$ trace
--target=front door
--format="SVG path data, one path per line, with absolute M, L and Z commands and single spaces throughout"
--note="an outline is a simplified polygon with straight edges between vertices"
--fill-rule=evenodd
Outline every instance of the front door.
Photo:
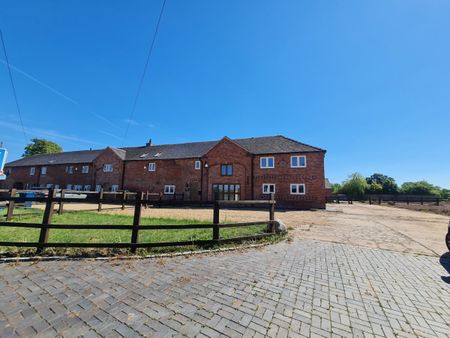
M 240 192 L 241 194 L 240 184 L 213 184 L 212 188 L 214 201 L 215 200 L 240 200 Z

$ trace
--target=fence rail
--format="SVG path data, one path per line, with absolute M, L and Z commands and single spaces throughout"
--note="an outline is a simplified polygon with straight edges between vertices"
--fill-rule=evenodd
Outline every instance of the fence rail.
M 205 205 L 205 202 L 200 201 L 152 200 L 148 198 L 149 194 L 141 192 L 124 192 L 114 193 L 122 195 L 120 199 L 105 198 L 103 190 L 95 194 L 96 198 L 83 199 L 63 197 L 68 191 L 61 190 L 58 198 L 57 190 L 49 189 L 47 196 L 33 197 L 16 197 L 17 191 L 12 189 L 7 197 L 0 197 L 0 201 L 9 201 L 5 222 L 0 222 L 0 227 L 39 228 L 40 232 L 38 242 L 0 241 L 0 246 L 36 247 L 38 254 L 48 247 L 110 248 L 130 248 L 131 252 L 135 253 L 137 248 L 167 247 L 171 246 L 204 245 L 239 242 L 260 239 L 271 236 L 278 232 L 279 225 L 275 218 L 275 200 L 257 201 L 250 200 L 238 201 L 222 201 L 208 202 L 213 208 L 213 222 L 209 224 L 141 225 L 142 206 L 180 206 Z M 106 225 L 84 224 L 80 225 L 58 224 L 52 224 L 52 219 L 56 204 L 59 204 L 58 213 L 62 213 L 64 203 L 85 203 L 98 204 L 98 211 L 101 211 L 102 204 L 117 204 L 134 206 L 133 224 L 127 225 Z M 62 243 L 48 242 L 48 238 L 50 229 L 85 230 L 131 230 L 131 241 L 127 243 Z M 143 243 L 139 242 L 139 235 L 141 231 L 175 230 L 184 230 L 187 229 L 212 229 L 212 240 L 200 240 L 169 242 L 159 242 Z M 239 223 L 228 223 L 220 224 L 220 209 L 230 207 L 255 206 L 268 206 L 269 220 Z M 29 202 L 45 202 L 45 208 L 42 223 L 15 223 L 11 222 L 16 203 Z M 266 233 L 224 239 L 220 237 L 220 229 L 235 227 L 245 227 L 255 225 L 267 225 Z M 129 200 L 128 196 L 135 196 Z
M 439 196 L 419 195 L 369 195 L 363 196 L 359 198 L 354 198 L 341 194 L 337 195 L 332 195 L 327 198 L 327 203 L 335 203 L 346 202 L 350 204 L 356 201 L 363 202 L 367 202 L 370 204 L 393 203 L 407 203 L 405 204 L 419 203 L 422 205 L 425 203 L 432 203 L 438 206 L 444 202 L 450 203 L 450 200 L 438 197 Z

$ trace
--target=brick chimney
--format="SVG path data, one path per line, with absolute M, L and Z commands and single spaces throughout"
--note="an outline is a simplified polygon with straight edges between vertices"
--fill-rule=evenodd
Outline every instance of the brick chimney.
M 152 139 L 149 139 L 146 144 L 147 148 L 149 146 L 152 146 Z

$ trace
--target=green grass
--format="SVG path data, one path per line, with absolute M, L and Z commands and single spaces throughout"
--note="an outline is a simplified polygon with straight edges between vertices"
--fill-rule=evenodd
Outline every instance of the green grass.
M 77 243 L 130 243 L 131 237 L 131 230 L 94 230 L 50 229 L 48 242 Z M 55 212 L 52 220 L 52 224 L 68 224 L 131 225 L 133 221 L 133 216 L 81 211 L 72 211 L 59 215 Z M 143 230 L 139 232 L 139 243 L 145 243 L 190 241 L 197 240 L 212 240 L 212 229 L 175 229 L 173 230 Z M 13 227 L 0 227 L 0 241 L 38 242 L 40 229 Z M 225 228 L 220 230 L 220 235 L 223 239 L 264 233 L 266 225 L 262 224 L 247 227 Z M 33 209 L 15 208 L 13 222 L 30 223 L 42 223 L 43 210 Z M 141 217 L 141 225 L 207 224 L 212 222 L 187 219 L 153 218 Z M 51 254 L 80 254 L 84 252 L 96 252 L 101 254 L 122 253 L 129 252 L 125 249 L 63 249 L 49 248 L 45 251 Z M 141 254 L 199 249 L 198 247 L 163 247 L 159 248 L 139 249 Z M 32 252 L 36 249 L 30 248 L 0 247 L 0 254 L 20 254 Z M 5 211 L 0 210 L 0 215 L 5 215 Z

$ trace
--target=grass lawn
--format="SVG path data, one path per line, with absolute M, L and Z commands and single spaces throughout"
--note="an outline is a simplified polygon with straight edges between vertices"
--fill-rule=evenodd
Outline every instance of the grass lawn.
M 48 242 L 85 243 L 131 243 L 131 230 L 100 230 L 50 229 Z M 66 211 L 63 215 L 59 215 L 55 212 L 52 220 L 53 224 L 102 224 L 131 225 L 133 221 L 133 216 L 81 211 Z M 171 242 L 201 240 L 212 240 L 212 229 L 194 229 L 176 230 L 144 230 L 139 232 L 139 242 L 143 243 L 152 242 Z M 38 242 L 40 229 L 11 227 L 0 227 L 0 241 Z M 220 229 L 220 238 L 230 238 L 263 233 L 267 225 L 263 224 L 245 227 Z M 43 216 L 43 210 L 33 209 L 15 208 L 13 222 L 32 223 L 41 223 Z M 149 218 L 141 217 L 141 225 L 207 224 L 212 222 L 187 219 Z M 77 254 L 83 252 L 95 252 L 108 254 L 129 252 L 125 249 L 109 249 L 49 248 L 45 251 L 52 254 Z M 161 248 L 138 249 L 143 254 L 160 252 L 181 251 L 192 249 L 198 249 L 198 247 L 169 247 Z M 0 247 L 0 255 L 29 253 L 34 252 L 35 248 Z M 5 216 L 6 210 L 0 210 L 0 215 Z

